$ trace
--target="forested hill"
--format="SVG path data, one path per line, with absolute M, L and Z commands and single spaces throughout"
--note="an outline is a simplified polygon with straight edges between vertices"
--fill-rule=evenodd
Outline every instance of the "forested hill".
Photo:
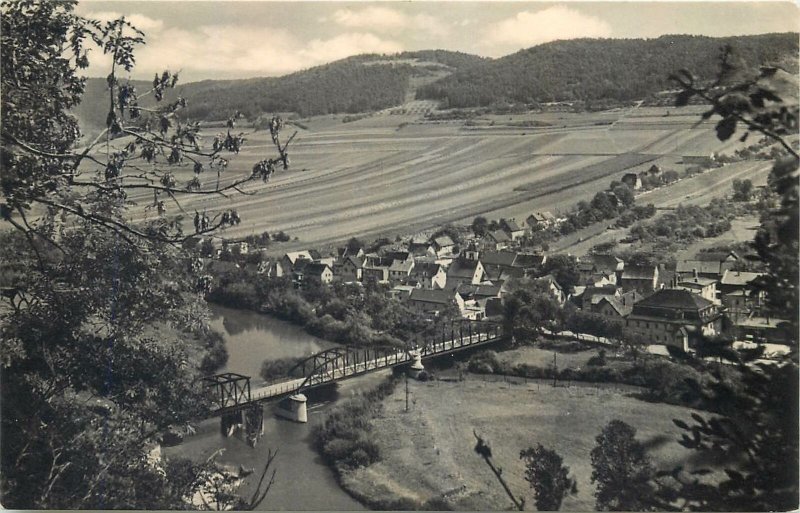
M 170 91 L 170 99 L 177 93 L 187 99 L 188 106 L 184 114 L 192 119 L 205 120 L 225 119 L 237 109 L 252 119 L 263 113 L 284 112 L 295 112 L 302 116 L 373 111 L 398 105 L 404 102 L 410 86 L 416 83 L 424 83 L 444 77 L 454 72 L 484 63 L 486 59 L 470 54 L 440 50 L 406 52 L 390 56 L 373 54 L 356 56 L 280 77 L 260 78 L 237 80 L 209 80 L 179 85 L 176 92 Z M 83 103 L 75 111 L 82 122 L 93 129 L 105 123 L 107 100 L 98 101 L 106 94 L 105 79 L 88 79 Z M 147 90 L 147 83 L 136 81 L 138 91 Z
M 665 36 L 654 39 L 580 39 L 547 43 L 465 69 L 418 89 L 416 98 L 441 100 L 443 107 L 469 107 L 508 103 L 536 103 L 559 101 L 638 100 L 662 90 L 674 88 L 668 79 L 670 73 L 685 67 L 701 78 L 710 78 L 716 73 L 721 45 L 730 44 L 747 66 L 755 66 L 768 62 L 788 63 L 796 73 L 798 49 L 798 33 L 717 38 L 679 35 Z

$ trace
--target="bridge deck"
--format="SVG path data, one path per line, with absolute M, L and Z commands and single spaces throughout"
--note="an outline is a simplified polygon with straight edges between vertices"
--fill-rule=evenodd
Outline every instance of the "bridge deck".
M 214 415 L 241 408 L 251 404 L 296 394 L 301 386 L 305 389 L 312 388 L 363 374 L 404 364 L 410 363 L 413 359 L 406 350 L 398 349 L 397 351 L 386 353 L 377 358 L 353 363 L 340 359 L 328 366 L 323 371 L 308 377 L 304 377 L 267 385 L 250 390 L 250 401 L 232 403 L 228 401 L 223 405 L 217 404 L 212 413 Z M 419 350 L 420 356 L 424 359 L 456 352 L 460 350 L 497 341 L 503 338 L 497 334 L 483 333 L 478 333 L 430 343 Z

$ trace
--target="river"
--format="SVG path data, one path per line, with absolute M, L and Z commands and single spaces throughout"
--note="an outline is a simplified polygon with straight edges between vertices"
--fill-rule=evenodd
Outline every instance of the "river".
M 259 510 L 365 510 L 364 506 L 348 495 L 338 486 L 333 473 L 321 460 L 311 445 L 312 427 L 323 420 L 331 402 L 317 404 L 309 403 L 309 421 L 306 425 L 275 418 L 270 406 L 265 406 L 265 432 L 256 447 L 252 448 L 237 437 L 227 438 L 221 435 L 219 418 L 200 422 L 196 434 L 186 437 L 179 446 L 164 449 L 165 455 L 185 456 L 197 461 L 206 458 L 218 450 L 223 449 L 217 460 L 221 463 L 256 469 L 256 475 L 263 467 L 269 449 L 279 451 L 274 463 L 277 472 L 274 484 Z M 336 345 L 308 334 L 302 328 L 266 315 L 211 305 L 213 328 L 223 334 L 229 354 L 228 362 L 221 372 L 235 372 L 252 376 L 252 384 L 260 382 L 259 371 L 262 362 L 266 359 L 304 356 Z M 370 387 L 386 376 L 385 371 L 344 382 L 337 389 L 337 396 L 350 395 L 361 389 Z M 258 476 L 254 475 L 247 480 L 253 485 Z M 245 486 L 241 491 L 246 495 L 249 488 Z

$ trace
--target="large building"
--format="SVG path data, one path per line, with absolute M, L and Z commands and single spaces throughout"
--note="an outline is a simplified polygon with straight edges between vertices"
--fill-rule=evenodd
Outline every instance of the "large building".
M 630 336 L 641 337 L 641 342 L 649 344 L 661 344 L 680 348 L 686 351 L 693 347 L 700 335 L 711 336 L 720 333 L 722 318 L 717 305 L 695 293 L 680 289 L 663 289 L 636 303 L 626 321 L 626 330 Z

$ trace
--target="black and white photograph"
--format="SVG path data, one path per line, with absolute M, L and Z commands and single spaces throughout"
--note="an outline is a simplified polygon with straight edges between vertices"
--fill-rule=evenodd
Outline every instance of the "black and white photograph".
M 796 511 L 800 506 L 799 418 L 800 5 L 790 1 L 475 1 L 1 0 L 0 19 L 0 507 L 13 510 L 393 511 Z

